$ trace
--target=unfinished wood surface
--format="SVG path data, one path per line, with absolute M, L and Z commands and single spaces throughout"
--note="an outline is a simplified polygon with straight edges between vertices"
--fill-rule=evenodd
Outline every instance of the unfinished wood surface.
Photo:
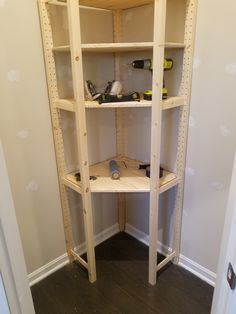
M 68 3 L 68 19 L 71 53 L 71 58 L 72 72 L 74 96 L 76 104 L 75 112 L 76 124 L 76 131 L 78 147 L 79 164 L 82 184 L 81 188 L 82 192 L 83 212 L 87 254 L 88 264 L 88 273 L 90 282 L 96 281 L 96 273 L 95 256 L 94 245 L 93 222 L 91 198 L 90 185 L 89 178 L 88 157 L 87 132 L 84 99 L 84 88 L 81 44 L 80 31 L 80 19 L 77 0 L 70 0 Z
M 125 157 L 118 156 L 113 158 L 118 163 L 121 175 L 120 180 L 112 180 L 110 174 L 109 167 L 109 163 L 110 159 L 100 163 L 90 166 L 90 176 L 94 176 L 98 179 L 94 180 L 90 180 L 91 192 L 102 193 L 118 193 L 125 192 L 123 193 L 142 192 L 150 192 L 150 178 L 146 177 L 145 170 L 139 170 L 139 164 L 142 162 Z M 157 189 L 157 193 L 160 192 L 161 193 L 171 188 L 180 182 L 176 174 L 164 171 L 164 176 L 159 180 L 159 186 Z M 74 177 L 75 172 L 67 175 L 64 177 L 75 185 L 81 186 L 81 182 L 76 181 L 75 176 Z
M 71 221 L 68 197 L 67 192 L 67 188 L 64 184 L 62 179 L 66 172 L 66 166 L 65 161 L 63 141 L 61 125 L 60 120 L 60 113 L 56 106 L 56 102 L 59 97 L 58 92 L 56 75 L 55 62 L 54 56 L 52 52 L 53 43 L 51 26 L 49 17 L 49 13 L 46 8 L 45 1 L 39 0 L 38 3 L 41 24 L 41 28 L 44 51 L 45 63 L 47 80 L 51 117 L 52 124 L 54 143 L 56 158 L 57 168 L 59 180 L 60 196 L 61 200 L 63 221 L 64 227 L 66 246 L 67 252 L 70 260 L 72 261 L 75 259 L 71 253 L 71 249 L 75 246 L 73 238 Z
M 123 155 L 124 153 L 124 120 L 123 115 L 124 117 L 124 112 L 123 110 L 118 108 L 116 111 L 116 139 L 117 155 Z M 117 43 L 121 41 L 123 36 L 122 35 L 123 32 L 122 27 L 122 11 L 120 10 L 114 10 L 113 13 L 113 19 L 114 41 Z M 116 53 L 115 56 L 115 79 L 121 82 L 122 84 L 122 77 L 120 53 Z
M 75 112 L 76 110 L 75 102 L 74 100 L 58 99 L 56 100 L 55 101 L 55 107 L 59 109 L 68 111 Z
M 153 0 L 108 0 L 110 1 L 104 0 L 81 0 L 79 1 L 80 5 L 88 6 L 97 8 L 101 8 L 111 10 L 122 9 L 126 9 L 141 6 L 147 4 L 153 3 Z
M 118 199 L 117 197 L 118 207 L 118 218 L 119 228 L 120 232 L 124 232 L 125 231 L 126 223 L 126 194 L 124 193 L 118 193 Z
M 174 48 L 178 49 L 181 48 L 185 48 L 185 44 L 183 43 L 177 43 L 171 42 L 167 42 L 164 44 L 165 48 L 171 48 L 176 49 Z
M 166 0 L 155 0 L 154 15 L 154 46 L 153 55 L 155 56 L 153 59 L 153 74 L 152 95 L 153 101 L 152 110 L 151 133 L 151 168 L 150 191 L 150 201 L 149 232 L 149 282 L 152 286 L 156 284 L 157 250 L 158 219 L 159 191 L 159 177 L 160 155 L 161 133 L 162 105 L 163 70 L 164 54 L 164 46 L 161 45 L 165 39 L 166 4 Z
M 67 6 L 67 3 L 59 0 L 58 1 L 54 0 L 51 0 L 47 1 L 43 1 L 51 5 L 66 6 Z
M 152 103 L 151 101 L 142 100 L 140 101 L 119 102 L 109 103 L 100 104 L 96 101 L 85 101 L 85 107 L 88 108 L 102 109 L 109 108 L 138 108 L 147 107 L 151 107 Z
M 152 106 L 152 101 L 142 100 L 140 101 L 122 102 L 108 103 L 104 104 L 100 104 L 96 101 L 85 101 L 85 108 L 103 109 L 110 108 L 143 108 L 147 107 L 151 108 Z M 185 103 L 185 97 L 183 96 L 177 96 L 175 97 L 170 97 L 166 100 L 162 100 L 162 109 L 165 110 L 177 107 L 183 106 Z M 55 107 L 60 109 L 63 110 L 75 112 L 75 100 L 71 99 L 58 99 L 56 100 L 55 101 Z
M 83 266 L 87 269 L 88 269 L 88 264 L 80 255 L 75 252 L 75 250 L 71 250 L 72 253 L 76 260 Z
M 173 252 L 169 255 L 162 261 L 157 265 L 156 271 L 159 271 L 161 269 L 167 264 L 171 261 L 173 260 L 176 255 L 176 252 Z
M 139 42 L 135 43 L 106 43 L 86 44 L 82 44 L 82 51 L 85 52 L 122 52 L 137 51 L 141 51 L 152 50 L 153 48 L 153 42 Z M 185 48 L 185 44 L 183 43 L 164 43 L 163 45 L 164 47 L 169 49 L 173 48 L 174 49 Z M 53 51 L 62 52 L 66 52 L 70 51 L 70 46 L 68 45 L 64 45 L 66 46 L 59 46 L 53 47 Z
M 194 50 L 194 42 L 196 26 L 197 6 L 197 0 L 188 0 L 187 3 L 185 23 L 185 37 L 184 39 L 186 47 L 184 54 L 184 57 L 180 95 L 185 97 L 186 101 L 185 105 L 180 109 L 179 118 L 178 143 L 177 168 L 176 166 L 177 173 L 181 183 L 177 187 L 175 204 L 174 213 L 174 221 L 173 244 L 173 248 L 176 252 L 175 264 L 179 262 L 180 247 L 181 239 L 182 217 L 183 204 L 184 182 L 186 155 L 187 144 L 188 126 L 190 106 L 192 75 L 193 58 Z
M 116 108 L 116 155 L 124 155 L 124 143 L 125 139 L 124 130 L 124 109 L 120 108 Z M 122 10 L 113 10 L 113 35 L 116 46 L 120 45 L 119 42 L 121 42 L 123 37 L 122 18 Z M 118 218 L 119 227 L 120 231 L 124 231 L 126 222 L 126 197 L 124 193 L 119 193 L 117 196 Z M 123 75 L 121 63 L 121 55 L 117 49 L 115 56 L 115 79 L 123 84 Z

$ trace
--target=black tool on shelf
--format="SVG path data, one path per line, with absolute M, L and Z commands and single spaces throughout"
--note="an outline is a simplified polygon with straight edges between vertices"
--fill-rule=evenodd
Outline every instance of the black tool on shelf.
M 80 172 L 76 172 L 78 173 L 74 173 L 76 174 L 74 175 L 76 179 L 76 181 L 81 181 L 81 176 Z M 95 180 L 98 178 L 95 176 L 90 176 L 90 180 Z
M 139 167 L 140 171 L 141 169 L 146 170 L 146 176 L 150 178 L 150 163 L 143 163 L 145 164 L 140 164 Z M 160 166 L 159 178 L 163 177 L 164 172 L 164 168 Z

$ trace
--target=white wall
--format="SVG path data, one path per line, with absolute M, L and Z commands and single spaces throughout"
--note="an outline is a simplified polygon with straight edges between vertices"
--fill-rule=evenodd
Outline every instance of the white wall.
M 65 252 L 65 248 L 59 197 L 53 142 L 50 121 L 46 83 L 37 7 L 37 1 L 0 1 L 0 34 L 1 40 L 0 63 L 1 72 L 0 81 L 1 96 L 0 113 L 0 131 L 6 159 L 14 200 L 28 271 L 29 273 Z
M 187 160 L 182 239 L 182 254 L 200 264 L 211 271 L 216 272 L 227 201 L 236 144 L 236 125 L 235 121 L 236 113 L 236 45 L 235 36 L 232 31 L 236 26 L 235 18 L 236 4 L 235 0 L 228 0 L 223 2 L 219 0 L 200 0 L 199 2 L 196 43 L 194 65 L 189 136 Z

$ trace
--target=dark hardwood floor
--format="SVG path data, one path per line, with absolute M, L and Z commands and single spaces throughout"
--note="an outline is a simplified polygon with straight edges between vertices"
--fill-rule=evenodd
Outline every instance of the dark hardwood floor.
M 147 314 L 145 313 L 176 314 L 180 313 L 187 314 L 201 314 L 210 313 L 213 292 L 213 288 L 190 273 L 179 267 L 171 264 L 158 274 L 158 278 L 157 285 L 153 287 L 148 284 L 148 248 L 137 240 L 124 233 L 121 233 L 100 244 L 96 249 L 97 271 L 98 280 L 95 284 L 90 284 L 87 278 L 87 274 L 81 267 L 74 263 L 66 266 L 32 287 L 32 292 L 35 308 L 37 314 L 59 314 L 82 313 L 101 313 L 103 314 L 122 313 Z

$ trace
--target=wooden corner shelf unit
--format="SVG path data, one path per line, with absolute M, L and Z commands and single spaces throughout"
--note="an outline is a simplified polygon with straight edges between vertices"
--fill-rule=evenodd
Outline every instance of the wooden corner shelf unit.
M 185 162 L 192 70 L 197 4 L 197 0 L 47 0 L 38 0 L 43 42 L 51 113 L 58 172 L 67 250 L 70 261 L 77 260 L 87 269 L 90 282 L 96 281 L 96 266 L 94 248 L 93 217 L 91 193 L 117 193 L 118 198 L 119 224 L 121 232 L 125 230 L 125 207 L 126 193 L 149 193 L 149 284 L 156 285 L 156 272 L 170 261 L 177 263 L 179 259 Z M 141 93 L 147 89 L 152 89 L 152 100 L 117 102 L 103 104 L 85 99 L 83 82 L 88 79 L 94 81 L 99 88 L 104 87 L 107 81 L 115 79 L 121 81 L 125 92 L 137 91 Z M 158 208 L 160 194 L 173 190 L 175 194 L 172 251 L 162 262 L 157 265 Z M 81 196 L 82 202 L 87 254 L 86 262 L 75 250 L 69 204 L 68 189 L 72 189 Z M 108 140 L 101 139 L 101 155 L 91 156 L 89 148 L 90 134 L 89 129 L 99 127 L 97 123 L 90 127 L 88 116 L 105 115 L 110 121 L 109 127 L 114 129 L 115 150 L 109 147 L 105 149 L 105 145 L 111 146 Z M 174 142 L 175 150 L 170 150 L 172 157 L 169 162 L 163 153 L 163 116 L 171 113 L 178 118 L 167 128 L 174 129 L 176 136 Z M 150 149 L 146 152 L 147 158 L 151 165 L 151 178 L 146 177 L 144 170 L 140 170 L 138 165 L 145 161 L 135 149 L 131 154 L 130 147 L 142 145 L 141 135 L 144 128 L 149 128 L 150 138 L 142 140 L 150 142 Z M 64 131 L 63 119 L 69 119 L 73 125 L 74 146 L 70 157 L 67 156 L 68 138 Z M 153 65 L 152 73 L 148 71 L 132 69 L 129 63 L 136 59 L 152 59 Z M 110 159 L 115 159 L 120 166 L 121 176 L 120 180 L 111 180 L 108 168 Z M 174 59 L 174 69 L 164 74 L 163 65 L 165 57 Z M 162 100 L 163 76 L 168 88 L 168 99 Z M 136 113 L 145 115 L 143 122 L 135 123 Z M 142 128 L 131 140 L 131 128 L 133 122 L 133 128 Z M 159 179 L 160 163 L 165 164 L 164 176 Z M 76 181 L 75 174 L 79 170 L 81 181 Z M 96 176 L 97 180 L 90 180 L 90 176 Z M 71 158 L 77 160 L 69 164 Z

